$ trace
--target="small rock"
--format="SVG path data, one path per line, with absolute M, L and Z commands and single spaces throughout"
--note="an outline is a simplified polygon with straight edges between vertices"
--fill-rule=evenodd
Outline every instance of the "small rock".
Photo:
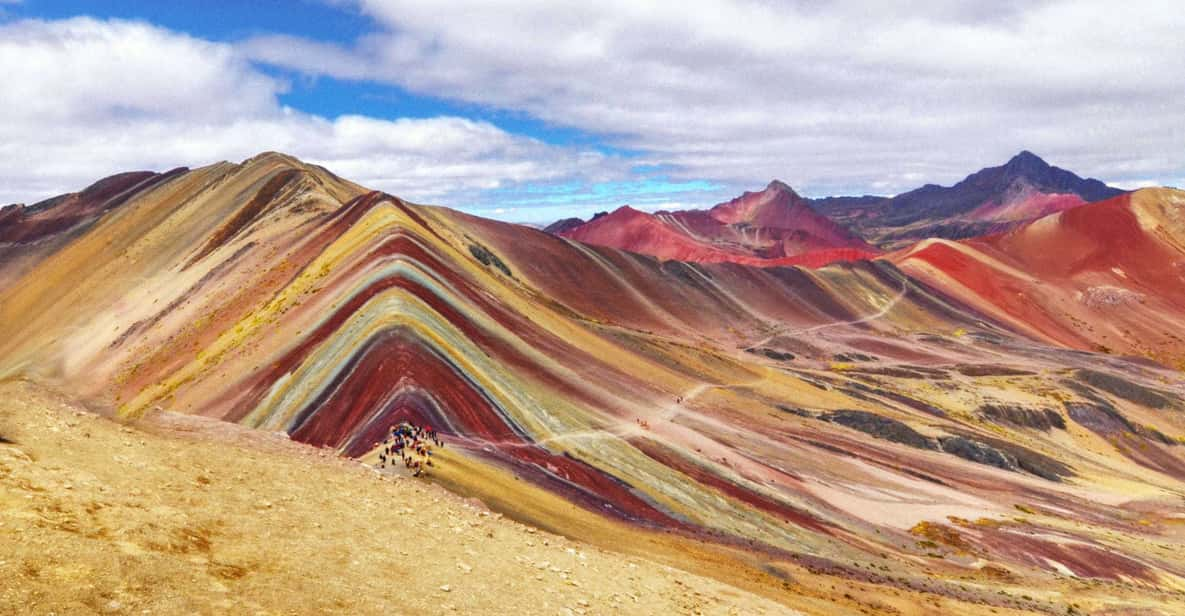
M 446 593 L 451 592 L 451 586 L 448 584 L 444 584 L 439 587 L 439 590 Z

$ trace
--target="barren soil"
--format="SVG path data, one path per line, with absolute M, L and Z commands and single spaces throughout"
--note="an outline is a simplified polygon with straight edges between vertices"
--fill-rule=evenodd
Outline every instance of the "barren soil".
M 95 414 L 53 391 L 27 381 L 0 382 L 0 534 L 0 613 L 55 614 L 117 613 L 122 614 L 307 614 L 314 613 L 385 614 L 483 613 L 496 614 L 781 614 L 794 612 L 766 599 L 721 583 L 639 558 L 607 552 L 513 522 L 435 486 L 412 479 L 380 476 L 368 467 L 272 434 L 198 417 L 158 413 L 134 425 L 122 425 Z

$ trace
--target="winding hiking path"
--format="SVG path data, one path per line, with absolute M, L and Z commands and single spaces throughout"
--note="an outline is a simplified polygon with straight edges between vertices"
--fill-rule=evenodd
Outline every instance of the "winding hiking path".
M 831 322 L 791 331 L 785 331 L 785 326 L 780 326 L 771 334 L 759 341 L 745 346 L 750 348 L 763 346 L 775 338 L 783 336 L 797 336 L 836 327 L 856 325 L 875 321 L 885 317 L 895 306 L 907 296 L 911 286 L 908 280 L 902 282 L 901 290 L 895 295 L 882 307 L 874 313 L 852 320 Z

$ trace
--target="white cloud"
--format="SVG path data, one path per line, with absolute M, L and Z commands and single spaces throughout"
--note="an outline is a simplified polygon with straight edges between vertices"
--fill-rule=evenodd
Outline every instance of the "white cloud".
M 245 52 L 261 61 L 318 74 L 393 83 L 416 92 L 526 112 L 543 120 L 612 136 L 614 144 L 647 152 L 646 162 L 675 165 L 676 175 L 755 187 L 775 176 L 815 194 L 843 187 L 891 192 L 916 186 L 916 177 L 946 183 L 1028 147 L 1062 166 L 1115 181 L 1178 177 L 1185 168 L 1185 108 L 1180 101 L 1185 88 L 1185 14 L 1175 0 L 1047 0 L 1039 2 L 917 1 L 764 2 L 744 0 L 567 2 L 558 0 L 355 0 L 354 4 L 375 20 L 380 29 L 346 47 L 285 37 L 263 37 L 246 42 Z
M 77 190 L 94 180 L 119 171 L 201 165 L 223 159 L 240 160 L 264 150 L 280 150 L 325 165 L 349 179 L 414 200 L 452 204 L 471 199 L 480 191 L 516 183 L 577 177 L 594 180 L 620 173 L 618 162 L 595 152 L 555 147 L 502 130 L 490 124 L 454 117 L 384 120 L 354 115 L 329 119 L 283 107 L 276 100 L 287 85 L 259 71 L 230 45 L 206 41 L 142 23 L 77 18 L 63 21 L 20 21 L 0 25 L 0 72 L 6 76 L 0 102 L 0 204 L 16 201 L 30 202 L 62 192 Z
M 1178 185 L 1170 181 L 1168 182 L 1162 180 L 1146 179 L 1134 179 L 1115 183 L 1112 185 L 1125 190 L 1134 190 L 1165 185 Z
M 116 116 L 128 118 L 182 118 L 200 121 L 264 116 L 274 109 L 275 95 L 283 85 L 251 69 L 230 47 L 130 22 L 103 22 L 83 18 L 54 22 L 27 21 L 4 25 L 0 31 L 0 66 L 4 67 L 7 82 L 0 92 L 0 104 L 7 112 L 9 122 L 100 120 Z

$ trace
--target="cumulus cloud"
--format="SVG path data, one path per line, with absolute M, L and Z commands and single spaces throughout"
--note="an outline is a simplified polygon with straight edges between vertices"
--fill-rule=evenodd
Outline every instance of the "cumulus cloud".
M 489 123 L 455 117 L 385 120 L 355 115 L 328 119 L 281 106 L 277 101 L 287 84 L 261 72 L 231 45 L 207 41 L 139 22 L 77 18 L 59 21 L 19 21 L 0 25 L 0 69 L 6 77 L 0 100 L 0 203 L 35 201 L 54 194 L 79 189 L 95 179 L 119 171 L 201 165 L 223 159 L 240 160 L 264 150 L 280 150 L 326 166 L 355 181 L 414 200 L 451 204 L 471 200 L 483 191 L 521 183 L 580 178 L 590 181 L 621 176 L 620 162 L 594 151 L 555 147 L 505 131 Z
M 952 182 L 978 167 L 1000 162 L 1025 147 L 1064 167 L 1115 181 L 1181 177 L 1185 147 L 1185 36 L 1185 14 L 1174 0 L 1062 0 L 983 2 L 977 0 L 856 2 L 723 0 L 566 2 L 559 0 L 352 0 L 377 23 L 377 30 L 345 46 L 281 35 L 253 38 L 242 47 L 258 61 L 316 74 L 389 83 L 417 92 L 527 113 L 543 120 L 605 135 L 613 144 L 644 152 L 644 163 L 669 166 L 676 178 L 701 178 L 750 187 L 777 176 L 813 194 L 841 191 L 897 192 L 925 181 Z

